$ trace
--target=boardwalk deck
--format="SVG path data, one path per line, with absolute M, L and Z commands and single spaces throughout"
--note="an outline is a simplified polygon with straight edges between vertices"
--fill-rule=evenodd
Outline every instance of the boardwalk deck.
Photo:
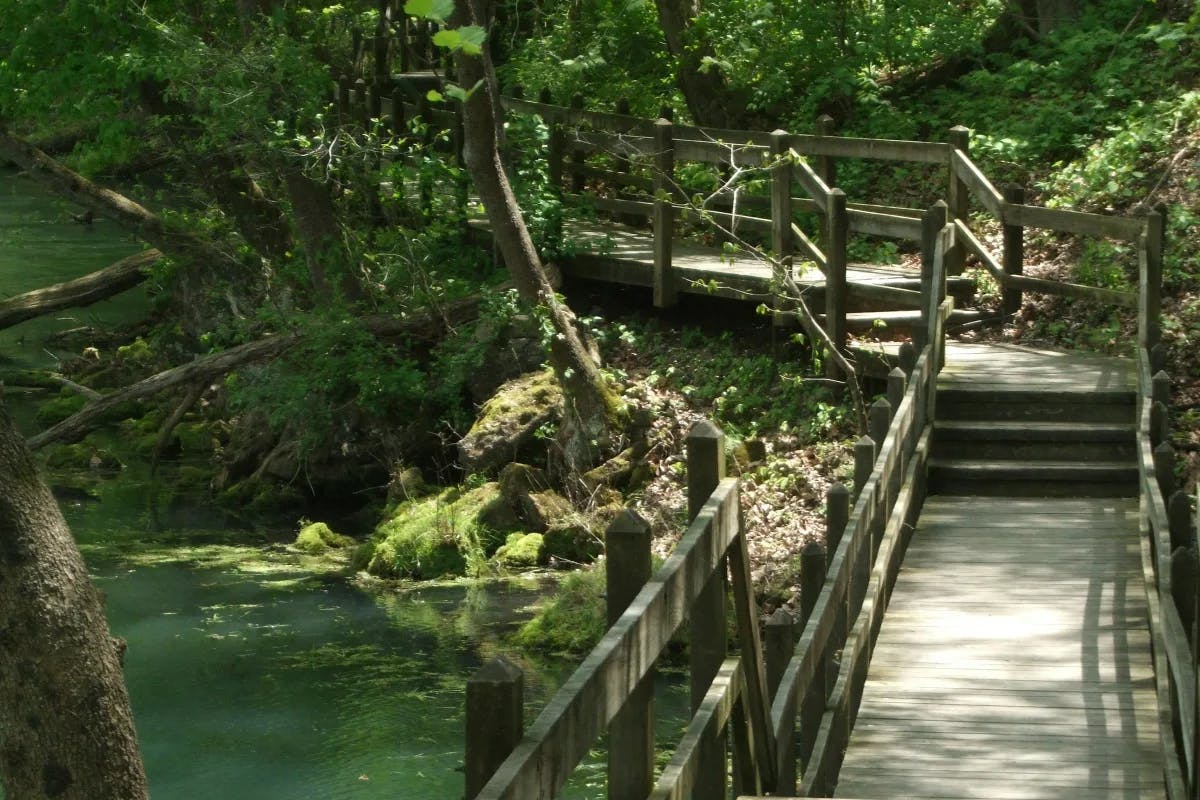
M 565 237 L 574 249 L 570 257 L 562 260 L 560 266 L 566 274 L 591 280 L 643 287 L 653 287 L 653 239 L 650 232 L 619 223 L 603 221 L 571 220 L 565 223 Z M 761 302 L 770 299 L 771 269 L 765 261 L 744 252 L 724 252 L 721 248 L 675 239 L 672 244 L 672 259 L 677 291 Z M 919 271 L 895 265 L 851 264 L 847 270 L 847 281 L 911 289 L 919 289 Z M 797 284 L 820 291 L 825 277 L 814 265 L 805 270 L 796 269 Z M 471 222 L 473 228 L 486 235 L 489 229 L 486 220 L 476 219 Z
M 1164 796 L 1146 607 L 1137 536 L 1136 499 L 1037 499 L 934 497 L 927 500 L 899 577 L 872 662 L 860 711 L 835 795 L 853 798 L 1156 798 Z
M 926 500 L 892 595 L 872 660 L 859 713 L 840 774 L 836 796 L 855 798 L 987 798 L 997 800 L 1164 797 L 1163 766 L 1135 498 L 931 496 Z M 995 405 L 998 409 L 979 418 L 1001 417 L 1023 402 L 1057 410 L 1097 396 L 1100 403 L 1122 403 L 1136 384 L 1131 364 L 1124 360 L 1012 346 L 947 343 L 947 364 L 939 378 L 939 411 Z M 1019 421 L 1009 425 L 1032 435 L 1103 426 L 1066 417 L 1063 422 Z M 999 453 L 999 463 L 1022 463 L 1019 454 Z

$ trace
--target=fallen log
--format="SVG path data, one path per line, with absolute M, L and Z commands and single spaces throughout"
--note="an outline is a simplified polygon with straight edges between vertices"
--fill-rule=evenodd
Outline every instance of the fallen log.
M 179 385 L 213 379 L 230 371 L 241 365 L 280 354 L 300 340 L 297 334 L 285 334 L 257 340 L 168 369 L 93 401 L 71 416 L 48 429 L 29 438 L 26 443 L 32 451 L 51 443 L 76 441 L 86 435 L 96 421 L 116 406 L 129 401 L 142 399 Z
M 110 410 L 122 403 L 143 399 L 184 384 L 202 384 L 245 364 L 278 356 L 301 341 L 303 337 L 297 333 L 286 333 L 260 339 L 171 368 L 94 400 L 70 417 L 42 432 L 29 437 L 26 443 L 31 450 L 36 450 L 50 443 L 79 441 Z M 450 302 L 433 311 L 425 311 L 403 318 L 376 316 L 365 318 L 359 322 L 375 336 L 431 340 L 476 317 L 481 306 L 481 297 L 476 295 Z
M 0 331 L 30 319 L 66 308 L 87 306 L 125 291 L 140 284 L 146 279 L 148 272 L 163 256 L 158 249 L 149 249 L 122 259 L 107 267 L 76 279 L 21 294 L 0 302 Z
M 235 257 L 186 231 L 169 226 L 161 218 L 132 199 L 95 183 L 69 169 L 26 141 L 10 134 L 0 121 L 0 158 L 12 161 L 33 179 L 98 215 L 107 217 L 164 253 L 194 259 L 210 268 L 222 267 L 240 272 L 243 266 Z
M 62 375 L 54 372 L 39 370 L 17 370 L 0 372 L 0 385 L 4 385 L 27 388 L 46 389 L 60 389 L 65 388 L 90 400 L 100 399 L 103 395 L 94 389 L 77 383 Z

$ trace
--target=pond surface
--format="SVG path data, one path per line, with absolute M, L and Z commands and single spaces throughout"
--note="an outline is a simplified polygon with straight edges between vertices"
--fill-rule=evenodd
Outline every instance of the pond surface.
M 502 636 L 548 588 L 536 581 L 415 587 L 405 591 L 366 592 L 329 573 L 328 567 L 290 552 L 268 532 L 150 527 L 146 491 L 129 468 L 114 491 L 100 491 L 101 500 L 67 506 L 64 511 L 98 585 L 105 591 L 111 632 L 128 640 L 125 671 L 153 798 L 157 800 L 278 800 L 368 798 L 451 800 L 462 796 L 463 697 L 466 678 L 486 660 L 501 652 L 519 661 Z M 0 171 L 0 298 L 96 270 L 141 248 L 104 219 L 86 227 L 70 220 L 78 210 L 51 197 L 12 172 Z M 148 305 L 143 292 L 134 291 L 90 308 L 32 321 L 0 333 L 0 368 L 27 367 L 53 368 L 60 353 L 42 343 L 49 333 L 83 325 L 112 326 L 138 318 Z M 531 718 L 571 670 L 571 664 L 521 662 L 526 671 L 526 707 Z M 660 679 L 661 731 L 678 733 L 687 690 L 678 680 Z M 593 757 L 577 772 L 568 797 L 602 797 L 603 760 Z M 35 396 L 9 390 L 8 402 L 20 424 L 31 432 Z M 206 510 L 199 508 L 187 518 L 204 520 Z

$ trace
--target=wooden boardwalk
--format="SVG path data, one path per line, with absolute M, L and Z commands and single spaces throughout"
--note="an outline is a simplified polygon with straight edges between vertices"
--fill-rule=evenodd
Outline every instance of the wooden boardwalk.
M 835 795 L 850 798 L 993 798 L 1003 800 L 1164 797 L 1163 765 L 1135 497 L 937 496 L 927 498 L 898 577 L 870 665 L 859 712 Z M 1086 391 L 1121 398 L 1135 385 L 1131 367 L 1123 360 L 1001 345 L 947 344 L 947 365 L 939 379 L 939 412 L 955 393 L 977 407 L 991 398 L 1036 397 L 1061 402 Z M 1013 423 L 1037 431 L 1052 427 L 1080 430 L 1099 423 L 1024 420 Z M 1036 455 L 1024 466 L 1037 469 Z

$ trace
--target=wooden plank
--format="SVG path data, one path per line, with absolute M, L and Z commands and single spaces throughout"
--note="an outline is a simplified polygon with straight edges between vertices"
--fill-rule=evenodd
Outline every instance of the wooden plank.
M 743 677 L 741 661 L 738 657 L 725 660 L 710 688 L 689 724 L 679 745 L 655 785 L 650 796 L 651 800 L 684 800 L 690 796 L 699 772 L 699 759 L 703 744 L 708 741 L 727 724 L 740 691 Z
M 758 146 L 728 143 L 713 140 L 677 139 L 674 143 L 676 161 L 690 161 L 714 164 L 731 164 L 739 166 L 761 167 L 766 165 L 769 152 L 767 148 Z
M 970 191 L 990 213 L 998 219 L 1002 219 L 1004 198 L 968 156 L 958 149 L 951 151 L 950 160 L 951 167 L 956 176 L 966 184 Z
M 821 213 L 827 213 L 829 209 L 829 198 L 831 189 L 813 169 L 801 155 L 793 148 L 788 152 L 795 164 L 793 174 L 798 183 L 804 188 Z
M 847 208 L 850 230 L 854 232 L 920 242 L 922 227 L 921 220 L 906 216 L 898 216 L 869 211 Z
M 1002 284 L 1008 287 L 1111 304 L 1126 308 L 1137 308 L 1138 296 L 1131 292 L 1089 286 L 1067 282 L 1046 280 L 1022 275 L 1007 275 Z
M 951 147 L 944 143 L 829 136 L 794 134 L 792 138 L 793 149 L 804 155 L 860 158 L 878 160 L 910 161 L 920 163 L 947 164 Z
M 477 800 L 547 800 L 558 792 L 575 766 L 653 665 L 663 648 L 681 624 L 708 576 L 713 573 L 738 531 L 738 480 L 723 480 L 685 533 L 676 549 L 580 666 L 554 696 L 518 745 L 479 794 Z
M 1055 230 L 1086 235 L 1105 236 L 1136 242 L 1145 229 L 1145 219 L 1102 215 L 1004 202 L 1001 217 L 1004 224 Z
M 1003 288 L 1010 278 L 1001 265 L 982 242 L 974 234 L 967 225 L 965 220 L 958 219 L 954 221 L 958 241 L 966 246 L 967 250 L 978 258 L 988 272 Z

